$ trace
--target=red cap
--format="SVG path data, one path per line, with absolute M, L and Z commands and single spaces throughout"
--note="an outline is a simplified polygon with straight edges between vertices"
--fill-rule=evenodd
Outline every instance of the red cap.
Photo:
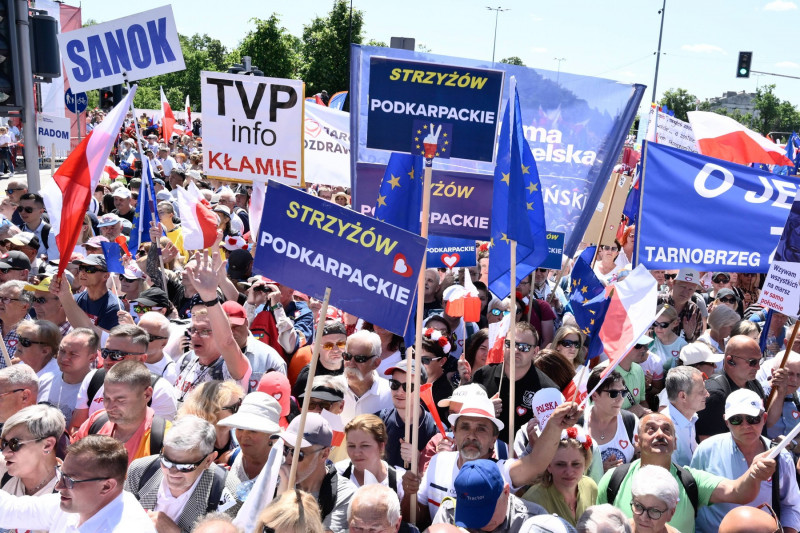
M 235 301 L 230 300 L 223 303 L 222 307 L 228 317 L 231 324 L 237 326 L 239 326 L 247 324 L 247 315 L 245 309 Z
M 280 372 L 273 371 L 267 373 L 262 376 L 257 387 L 257 391 L 263 392 L 272 396 L 278 401 L 281 407 L 281 416 L 284 417 L 289 414 L 290 408 L 290 401 L 291 393 L 290 386 L 287 376 Z

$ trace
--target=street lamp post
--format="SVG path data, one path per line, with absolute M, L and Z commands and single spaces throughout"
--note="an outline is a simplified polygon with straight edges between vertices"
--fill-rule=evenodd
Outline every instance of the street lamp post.
M 562 62 L 566 60 L 566 58 L 561 58 L 555 57 L 554 60 L 558 62 L 557 75 L 557 86 L 559 81 L 560 75 L 560 66 Z
M 486 8 L 496 12 L 496 16 L 494 34 L 493 46 L 492 61 L 493 65 L 495 61 L 496 40 L 499 12 L 510 10 L 508 8 L 503 8 L 499 6 L 495 8 L 486 6 Z

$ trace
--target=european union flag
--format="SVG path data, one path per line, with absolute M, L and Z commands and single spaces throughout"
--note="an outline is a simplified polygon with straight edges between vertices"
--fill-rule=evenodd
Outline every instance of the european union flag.
M 422 210 L 423 171 L 423 157 L 416 155 L 392 153 L 385 172 L 378 195 L 375 210 L 375 218 L 379 220 L 416 234 L 420 234 L 421 228 L 420 214 Z
M 494 176 L 491 235 L 491 246 L 489 266 L 489 289 L 500 298 L 508 296 L 518 283 L 544 261 L 548 255 L 543 200 L 537 167 L 529 146 L 524 137 L 518 92 L 515 87 L 507 103 L 503 117 Z M 517 261 L 516 280 L 510 280 L 510 240 L 517 241 Z M 512 100 L 514 108 L 512 128 L 511 115 Z
M 605 287 L 595 274 L 591 266 L 591 262 L 596 253 L 596 246 L 591 246 L 586 249 L 576 261 L 571 275 L 570 296 L 569 306 L 578 325 L 583 334 L 587 336 L 587 361 L 599 355 L 603 350 L 603 344 L 598 334 L 610 302 L 605 296 Z
M 452 135 L 453 125 L 448 123 L 438 123 L 434 124 L 428 121 L 414 120 L 413 125 L 413 129 L 411 153 L 413 154 L 424 155 L 425 151 L 423 140 L 430 133 L 439 133 L 437 137 L 437 149 L 435 155 L 436 158 L 445 159 L 449 159 L 453 140 Z M 434 126 L 438 130 L 432 131 Z
M 132 224 L 133 224 L 129 239 L 129 249 L 131 253 L 135 254 L 141 243 L 150 241 L 150 224 L 157 205 L 154 188 L 151 166 L 148 158 L 143 156 L 143 170 L 139 195 Z
M 124 272 L 124 267 L 122 263 L 122 259 L 125 254 L 120 244 L 113 242 L 101 242 L 103 252 L 106 262 L 108 272 L 123 274 Z

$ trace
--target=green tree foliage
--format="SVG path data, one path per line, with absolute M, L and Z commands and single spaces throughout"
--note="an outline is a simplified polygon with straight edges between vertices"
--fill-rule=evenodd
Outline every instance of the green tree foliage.
M 523 63 L 522 59 L 517 56 L 510 56 L 512 57 L 505 58 L 500 60 L 501 63 L 509 64 L 519 66 L 525 66 L 524 61 Z
M 695 95 L 689 93 L 686 89 L 679 88 L 675 90 L 672 89 L 665 91 L 659 103 L 662 106 L 666 105 L 669 109 L 674 111 L 676 118 L 684 121 L 688 121 L 687 113 L 695 109 L 697 99 Z
M 241 42 L 235 52 L 237 56 L 235 62 L 240 62 L 241 57 L 248 56 L 252 57 L 252 64 L 258 66 L 266 76 L 281 78 L 296 78 L 300 62 L 301 42 L 298 38 L 289 34 L 285 27 L 281 27 L 279 17 L 273 13 L 267 20 L 254 18 L 250 21 L 256 25 L 255 30 L 251 30 Z

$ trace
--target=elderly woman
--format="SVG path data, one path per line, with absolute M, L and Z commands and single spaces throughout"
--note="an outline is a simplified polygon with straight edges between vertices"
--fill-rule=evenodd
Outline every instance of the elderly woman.
M 0 451 L 2 455 L 0 461 L 0 488 L 13 495 L 40 496 L 53 493 L 57 480 L 56 469 L 59 463 L 56 454 L 56 444 L 64 433 L 65 427 L 65 420 L 63 415 L 57 408 L 46 405 L 33 405 L 22 409 L 10 417 L 4 424 L 0 438 Z
M 23 320 L 17 327 L 18 342 L 15 357 L 32 368 L 39 378 L 39 394 L 41 399 L 48 395 L 51 383 L 54 377 L 61 374 L 60 370 L 55 357 L 58 351 L 62 336 L 58 326 L 48 320 Z
M 737 312 L 731 308 L 725 305 L 718 305 L 709 313 L 708 320 L 709 329 L 696 340 L 708 343 L 716 353 L 724 353 L 726 339 L 730 337 L 732 328 L 742 319 Z
M 563 431 L 557 450 L 539 483 L 535 485 L 524 494 L 523 498 L 541 505 L 550 513 L 556 514 L 569 522 L 574 526 L 586 509 L 595 503 L 597 496 L 597 484 L 586 474 L 592 462 L 592 439 L 581 427 L 573 427 Z
M 576 370 L 583 364 L 585 359 L 584 338 L 582 333 L 577 327 L 566 325 L 558 329 L 555 334 L 550 347 L 570 361 Z
M 653 324 L 653 331 L 655 338 L 651 349 L 663 363 L 664 375 L 671 368 L 678 365 L 678 360 L 681 348 L 688 343 L 684 338 L 677 335 L 673 329 L 680 321 L 677 310 L 672 305 L 664 304 L 659 310 L 663 309 L 659 318 Z
M 214 450 L 220 456 L 220 461 L 224 462 L 227 458 L 224 454 L 238 446 L 232 437 L 230 428 L 218 424 L 221 420 L 236 413 L 242 404 L 244 392 L 240 385 L 234 381 L 230 380 L 224 382 L 216 381 L 205 382 L 188 393 L 177 416 L 194 415 L 204 419 L 214 425 L 216 434 Z
M 294 491 L 287 491 L 271 503 L 261 512 L 258 522 L 254 531 L 259 532 L 290 533 L 323 533 L 324 529 L 320 519 L 321 511 L 315 497 L 296 488 Z
M 676 480 L 669 471 L 661 467 L 653 465 L 645 465 L 633 477 L 631 487 L 631 509 L 633 516 L 631 523 L 634 533 L 678 533 L 677 529 L 667 524 L 674 514 L 679 498 L 679 488 Z
M 502 321 L 503 317 L 509 312 L 506 302 L 493 296 L 488 305 L 487 314 L 487 319 L 488 325 Z

